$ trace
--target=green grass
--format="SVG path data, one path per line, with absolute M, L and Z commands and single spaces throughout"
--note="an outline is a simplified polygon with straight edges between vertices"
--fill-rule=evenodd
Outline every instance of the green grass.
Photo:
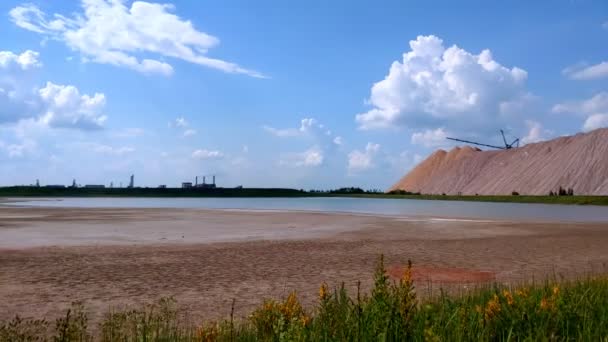
M 16 318 L 10 322 L 0 323 L 0 341 L 28 341 L 48 339 L 54 341 L 266 341 L 399 341 L 403 340 L 422 341 L 563 341 L 567 340 L 608 341 L 608 278 L 602 277 L 570 282 L 553 282 L 514 288 L 497 285 L 476 290 L 460 296 L 449 296 L 444 293 L 434 298 L 423 300 L 417 298 L 409 268 L 400 281 L 392 281 L 387 277 L 381 257 L 374 275 L 374 286 L 370 293 L 348 293 L 343 286 L 330 291 L 325 285 L 320 285 L 318 305 L 307 310 L 300 303 L 295 292 L 281 300 L 267 300 L 246 318 L 236 320 L 232 317 L 219 322 L 191 322 L 172 299 L 166 299 L 140 309 L 108 312 L 99 326 L 90 328 L 84 308 L 77 304 L 53 324 L 43 320 L 27 321 Z
M 334 195 L 332 196 L 351 197 L 374 198 L 399 199 L 434 200 L 457 201 L 497 202 L 516 203 L 530 203 L 553 204 L 576 205 L 608 205 L 608 196 L 584 196 L 582 195 L 568 196 L 520 195 L 516 196 L 510 195 L 423 195 L 408 195 L 386 194 L 361 194 L 357 195 Z
M 494 196 L 478 195 L 408 195 L 381 193 L 343 193 L 311 192 L 302 190 L 281 188 L 239 188 L 194 189 L 168 188 L 164 189 L 152 188 L 136 188 L 132 189 L 122 188 L 91 189 L 85 188 L 68 188 L 60 189 L 40 187 L 0 187 L 0 197 L 225 197 L 336 197 L 398 199 L 434 200 L 524 203 L 562 204 L 579 205 L 608 205 L 608 196 L 556 196 L 498 195 Z

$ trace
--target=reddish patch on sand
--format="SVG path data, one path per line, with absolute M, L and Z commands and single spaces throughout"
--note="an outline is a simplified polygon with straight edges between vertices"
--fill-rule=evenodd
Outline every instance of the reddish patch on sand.
M 490 282 L 495 281 L 495 272 L 474 270 L 458 268 L 428 267 L 412 267 L 412 277 L 414 281 L 441 283 L 473 283 Z M 406 266 L 390 266 L 387 271 L 390 277 L 397 280 L 402 278 Z

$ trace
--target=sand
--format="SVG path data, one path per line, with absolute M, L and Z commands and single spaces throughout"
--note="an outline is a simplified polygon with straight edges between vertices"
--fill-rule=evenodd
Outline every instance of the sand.
M 548 195 L 550 191 L 557 191 L 560 187 L 573 189 L 576 195 L 608 195 L 608 127 L 587 133 L 559 138 L 544 142 L 525 145 L 524 147 L 507 150 L 482 151 L 469 146 L 457 147 L 447 152 L 443 150 L 436 151 L 407 174 L 388 190 L 404 190 L 429 194 L 456 194 L 461 193 L 465 195 L 509 195 L 515 191 L 521 194 L 538 195 Z
M 390 273 L 397 278 L 409 258 L 414 262 L 417 285 L 422 295 L 441 286 L 448 286 L 453 290 L 473 287 L 475 282 L 514 282 L 555 276 L 570 278 L 608 271 L 608 224 L 567 224 L 539 222 L 436 220 L 360 215 L 294 212 L 260 212 L 160 209 L 54 209 L 0 207 L 0 320 L 8 319 L 18 313 L 26 317 L 57 317 L 73 301 L 82 300 L 91 311 L 93 324 L 101 319 L 99 314 L 109 308 L 148 303 L 162 296 L 173 296 L 197 319 L 215 319 L 228 316 L 233 298 L 237 316 L 245 315 L 265 298 L 283 296 L 296 289 L 307 306 L 313 303 L 320 283 L 326 282 L 333 286 L 343 282 L 352 290 L 360 280 L 364 290 L 369 288 L 374 264 L 378 255 L 384 252 Z

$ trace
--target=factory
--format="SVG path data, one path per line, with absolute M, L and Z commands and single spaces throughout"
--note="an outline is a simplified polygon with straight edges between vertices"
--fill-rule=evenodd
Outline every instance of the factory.
M 187 189 L 187 188 L 206 189 L 215 189 L 216 187 L 216 182 L 215 175 L 213 175 L 212 178 L 212 183 L 207 183 L 206 180 L 206 176 L 202 176 L 202 183 L 198 183 L 199 177 L 200 176 L 195 176 L 195 183 L 189 182 L 183 182 L 182 184 L 182 188 Z
M 181 182 L 181 189 L 217 189 L 216 180 L 216 175 L 210 176 L 195 176 L 194 182 Z M 28 185 L 31 187 L 40 187 L 56 189 L 77 189 L 81 188 L 86 189 L 114 189 L 114 182 L 110 182 L 109 188 L 103 184 L 90 184 L 80 185 L 74 178 L 70 186 L 60 185 L 47 185 L 41 186 L 38 178 L 34 184 Z M 125 189 L 137 189 L 141 187 L 135 187 L 135 175 L 130 175 L 128 184 Z M 158 189 L 167 189 L 169 188 L 165 183 L 157 186 Z M 207 182 L 208 177 L 211 177 L 211 183 Z M 121 181 L 119 189 L 123 187 Z M 199 179 L 203 181 L 199 183 Z

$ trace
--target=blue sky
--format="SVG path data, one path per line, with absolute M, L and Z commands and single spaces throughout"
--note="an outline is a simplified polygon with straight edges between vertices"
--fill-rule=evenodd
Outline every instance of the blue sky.
M 608 4 L 604 1 L 406 1 L 197 1 L 135 2 L 123 0 L 43 1 L 8 1 L 0 3 L 0 185 L 32 183 L 38 178 L 44 184 L 69 184 L 75 177 L 80 184 L 125 184 L 132 172 L 140 186 L 175 185 L 198 176 L 216 174 L 220 186 L 278 186 L 310 189 L 356 186 L 385 189 L 435 149 L 452 147 L 444 137 L 453 135 L 497 144 L 499 128 L 529 143 L 608 126 Z

